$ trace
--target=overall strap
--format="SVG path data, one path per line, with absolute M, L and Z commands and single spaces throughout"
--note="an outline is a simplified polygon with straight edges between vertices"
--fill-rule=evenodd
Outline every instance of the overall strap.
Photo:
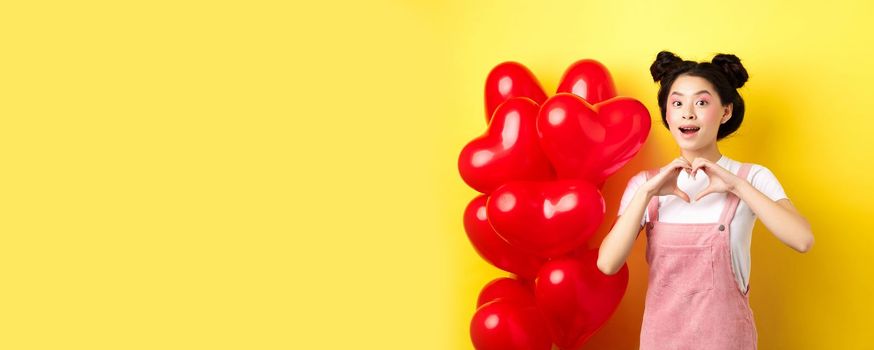
M 725 225 L 729 225 L 733 219 L 738 205 L 741 199 L 732 193 L 727 193 L 727 197 L 728 201 L 725 205 L 724 209 L 721 215 L 719 222 Z M 742 163 L 739 171 L 737 176 L 747 182 L 747 176 L 751 168 L 751 163 Z
M 649 214 L 649 222 L 657 222 L 658 220 L 659 196 L 653 196 L 647 206 L 647 210 Z M 653 169 L 646 171 L 646 179 L 647 181 L 659 173 L 660 169 Z

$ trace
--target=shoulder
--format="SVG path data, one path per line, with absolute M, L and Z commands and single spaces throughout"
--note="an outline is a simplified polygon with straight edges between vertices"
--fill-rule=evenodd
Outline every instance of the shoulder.
M 756 181 L 769 181 L 773 180 L 776 181 L 776 177 L 772 171 L 764 165 L 748 162 L 742 162 L 729 158 L 727 164 L 727 169 L 735 174 L 739 174 L 742 166 L 746 164 L 750 168 L 746 178 L 749 182 Z
M 637 173 L 628 179 L 626 187 L 624 196 L 629 196 L 636 192 L 639 187 L 644 184 L 647 180 L 646 174 L 646 170 L 642 170 Z
M 753 163 L 749 163 L 750 165 L 750 170 L 747 179 L 752 182 L 753 181 L 777 181 L 776 175 L 767 167 L 763 165 Z
M 631 177 L 628 181 L 628 185 L 631 186 L 638 186 L 646 182 L 648 179 L 647 173 L 653 171 L 653 169 L 645 169 L 640 171 Z
M 785 191 L 774 173 L 768 167 L 758 164 L 751 164 L 750 171 L 746 180 L 754 187 L 770 198 L 775 201 L 779 200 L 783 198 L 788 198 Z
M 636 185 L 640 185 L 646 181 L 646 171 L 644 170 L 640 170 L 642 171 L 639 171 L 633 176 L 629 179 L 628 180 L 628 186 Z

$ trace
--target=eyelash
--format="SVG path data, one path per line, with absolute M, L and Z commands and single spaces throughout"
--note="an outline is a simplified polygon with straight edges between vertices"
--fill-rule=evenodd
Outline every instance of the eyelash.
M 673 101 L 672 104 L 674 107 L 678 107 L 678 105 L 677 104 L 681 102 L 677 101 Z M 704 100 L 700 100 L 695 102 L 703 102 L 705 106 L 708 103 L 709 102 Z

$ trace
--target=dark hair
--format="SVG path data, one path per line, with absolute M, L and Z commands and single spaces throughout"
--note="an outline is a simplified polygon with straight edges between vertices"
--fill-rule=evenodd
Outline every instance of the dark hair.
M 725 123 L 720 125 L 717 135 L 718 141 L 736 131 L 740 126 L 743 120 L 745 109 L 744 100 L 736 90 L 745 84 L 749 77 L 747 72 L 736 55 L 728 54 L 718 54 L 714 56 L 711 62 L 697 62 L 684 60 L 669 51 L 660 51 L 650 67 L 650 71 L 655 82 L 660 82 L 660 88 L 658 92 L 658 102 L 661 112 L 661 116 L 664 126 L 668 128 L 666 117 L 666 104 L 669 91 L 676 78 L 682 75 L 696 76 L 708 80 L 715 88 L 723 105 L 733 104 L 732 117 Z

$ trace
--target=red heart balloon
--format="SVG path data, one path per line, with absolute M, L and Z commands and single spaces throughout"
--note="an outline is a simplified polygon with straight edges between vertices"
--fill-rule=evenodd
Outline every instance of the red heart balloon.
M 559 93 L 547 100 L 542 107 L 538 116 L 537 125 L 542 148 L 553 165 L 559 178 L 585 179 L 601 187 L 606 178 L 613 174 L 633 157 L 640 149 L 648 136 L 651 122 L 649 113 L 645 106 L 637 100 L 627 97 L 617 97 L 592 105 L 578 96 L 567 93 Z
M 512 245 L 543 257 L 555 257 L 571 251 L 587 241 L 601 223 L 605 212 L 605 203 L 600 191 L 588 182 L 580 180 L 561 180 L 557 181 L 519 181 L 509 182 L 498 188 L 487 200 L 487 217 L 493 228 Z
M 477 350 L 549 350 L 552 344 L 549 334 L 542 317 L 534 304 L 527 304 L 512 300 L 498 299 L 485 304 L 478 308 L 471 321 L 470 328 L 471 341 Z
M 464 212 L 464 227 L 470 241 L 477 252 L 482 258 L 496 267 L 506 271 L 514 273 L 523 277 L 533 279 L 545 259 L 540 258 L 511 245 L 498 235 L 487 220 L 487 214 L 486 205 L 488 196 L 484 195 L 479 195 L 470 202 Z
M 534 301 L 533 291 L 531 287 L 516 279 L 506 277 L 502 277 L 493 280 L 485 285 L 478 296 L 477 304 L 477 308 L 489 302 L 499 299 L 505 299 L 533 305 Z
M 547 95 L 534 75 L 528 68 L 521 64 L 516 62 L 508 61 L 497 65 L 491 70 L 486 79 L 485 90 L 486 123 L 488 123 L 492 117 L 494 112 L 501 103 L 513 97 L 526 97 L 531 99 L 539 105 L 547 99 Z
M 581 97 L 591 104 L 595 104 L 616 96 L 616 90 L 612 79 L 606 67 L 598 61 L 591 59 L 584 59 L 575 62 L 567 69 L 562 77 L 556 93 L 571 93 Z
M 477 191 L 488 194 L 505 182 L 515 180 L 545 180 L 554 178 L 554 170 L 540 147 L 536 125 L 539 106 L 531 99 L 515 96 L 499 106 L 485 133 L 468 143 L 462 150 L 458 161 L 458 165 L 461 176 L 466 183 Z
M 614 313 L 626 291 L 628 280 L 628 269 L 626 264 L 614 275 L 604 275 L 597 267 L 597 250 L 592 250 L 578 257 L 567 257 L 547 262 L 541 269 L 535 281 L 535 299 L 538 307 L 546 319 L 554 342 L 562 349 L 579 349 Z

